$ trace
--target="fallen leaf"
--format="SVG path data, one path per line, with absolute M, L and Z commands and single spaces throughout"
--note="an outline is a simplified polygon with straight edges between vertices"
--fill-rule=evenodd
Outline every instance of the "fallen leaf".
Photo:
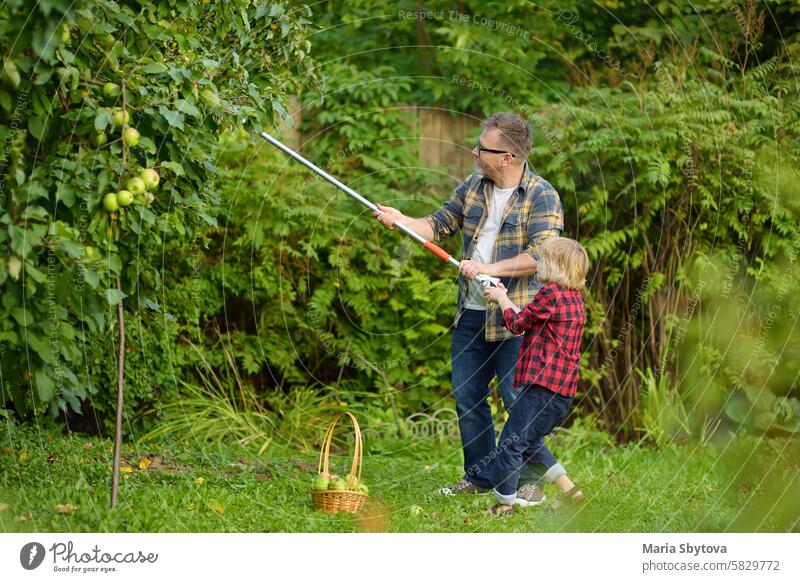
M 12 454 L 12 449 L 8 447 L 4 447 L 3 450 L 4 453 L 7 454 Z
M 0 511 L 2 511 L 8 509 L 9 505 L 5 503 L 0 503 Z
M 29 454 L 26 452 L 24 451 L 19 454 L 19 459 L 20 461 L 24 461 L 28 459 L 29 458 Z
M 195 504 L 196 503 L 192 502 L 186 505 L 186 509 L 190 511 L 194 509 L 195 508 Z
M 195 481 L 198 485 L 202 485 L 205 481 L 205 480 L 202 476 L 196 478 Z
M 151 463 L 150 459 L 145 457 L 140 461 L 138 465 L 140 470 L 146 470 L 151 464 Z
M 56 506 L 56 512 L 60 514 L 69 514 L 73 512 L 76 508 L 76 506 L 70 503 L 65 504 Z
M 133 468 L 129 466 L 125 465 L 121 466 L 120 467 L 120 472 L 123 473 L 131 473 L 133 470 Z
M 410 513 L 414 516 L 418 516 L 419 515 L 423 512 L 423 508 L 417 505 L 414 505 L 409 508 Z
M 739 491 L 742 493 L 747 493 L 750 491 L 750 487 L 745 483 L 740 483 L 739 486 Z
M 30 512 L 26 511 L 27 512 L 24 512 L 20 519 L 24 521 L 28 521 L 31 519 L 31 515 Z
M 221 503 L 216 500 L 211 500 L 207 505 L 208 508 L 218 513 L 219 514 L 223 514 L 224 510 L 224 508 Z
M 83 450 L 86 451 L 88 451 L 92 449 L 93 448 L 93 444 L 91 443 L 85 443 L 83 446 Z

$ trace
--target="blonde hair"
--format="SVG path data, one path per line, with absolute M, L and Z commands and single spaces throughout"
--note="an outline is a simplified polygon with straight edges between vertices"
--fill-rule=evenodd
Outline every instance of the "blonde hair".
M 541 283 L 555 283 L 569 289 L 580 290 L 585 286 L 585 282 L 589 267 L 588 255 L 583 247 L 573 239 L 557 237 L 549 237 L 542 242 L 539 250 L 540 260 L 537 267 L 537 277 Z

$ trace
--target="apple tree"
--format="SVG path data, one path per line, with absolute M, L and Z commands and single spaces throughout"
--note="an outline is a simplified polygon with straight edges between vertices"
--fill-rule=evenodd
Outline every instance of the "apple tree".
M 215 187 L 216 160 L 225 134 L 240 130 L 244 121 L 267 127 L 283 115 L 286 96 L 297 91 L 298 79 L 315 76 L 314 64 L 308 57 L 307 10 L 248 0 L 166 0 L 117 2 L 110 0 L 7 0 L 0 5 L 0 47 L 3 59 L 0 80 L 0 361 L 1 415 L 25 417 L 80 408 L 80 403 L 94 390 L 114 390 L 111 386 L 94 387 L 85 375 L 84 350 L 88 336 L 119 326 L 119 382 L 124 372 L 124 317 L 126 310 L 159 312 L 159 291 L 164 283 L 157 265 L 165 242 L 178 238 L 203 237 L 204 228 L 215 225 L 214 210 L 222 204 Z

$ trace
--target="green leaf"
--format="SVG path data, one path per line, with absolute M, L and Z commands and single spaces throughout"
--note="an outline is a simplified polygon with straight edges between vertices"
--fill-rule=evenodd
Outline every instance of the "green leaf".
M 191 116 L 198 117 L 201 115 L 200 111 L 191 103 L 183 99 L 176 100 L 176 108 L 180 111 L 186 114 Z
M 101 108 L 97 113 L 94 120 L 94 127 L 97 132 L 101 132 L 104 131 L 111 121 L 111 113 L 107 109 Z
M 35 372 L 35 382 L 37 390 L 37 395 L 40 401 L 45 402 L 49 402 L 56 394 L 56 386 L 52 379 L 44 371 L 40 370 Z
M 172 127 L 182 130 L 184 129 L 184 116 L 180 112 L 171 110 L 162 105 L 159 108 L 159 112 L 166 121 Z
M 128 296 L 125 293 L 117 289 L 111 288 L 105 289 L 104 295 L 106 299 L 110 306 L 116 306 L 124 298 Z
M 99 274 L 95 270 L 91 269 L 84 269 L 83 271 L 84 281 L 90 285 L 94 290 L 98 287 L 100 279 Z
M 155 62 L 144 66 L 140 69 L 143 73 L 152 74 L 156 74 L 166 72 L 169 68 L 163 63 Z
M 176 162 L 166 161 L 160 164 L 161 167 L 171 170 L 176 176 L 185 176 L 184 170 L 181 164 Z
M 36 116 L 29 117 L 28 126 L 28 131 L 33 137 L 39 141 L 42 141 L 44 137 L 47 132 L 47 126 L 45 122 L 40 117 Z
M 15 307 L 11 310 L 11 314 L 15 321 L 21 326 L 27 326 L 33 323 L 30 313 L 26 308 L 22 307 Z
M 52 363 L 55 359 L 55 355 L 51 347 L 50 343 L 29 330 L 26 336 L 27 342 L 31 349 L 36 352 L 39 357 L 46 363 Z

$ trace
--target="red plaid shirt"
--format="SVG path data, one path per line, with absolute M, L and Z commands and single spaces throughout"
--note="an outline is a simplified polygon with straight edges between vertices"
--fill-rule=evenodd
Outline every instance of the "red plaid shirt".
M 503 312 L 503 325 L 514 334 L 525 332 L 521 346 L 515 375 L 514 388 L 518 389 L 527 384 L 535 383 L 566 397 L 573 397 L 576 391 L 579 374 L 582 334 L 585 317 L 583 298 L 580 291 L 566 289 L 551 282 L 540 289 L 531 302 L 516 314 L 510 307 Z

